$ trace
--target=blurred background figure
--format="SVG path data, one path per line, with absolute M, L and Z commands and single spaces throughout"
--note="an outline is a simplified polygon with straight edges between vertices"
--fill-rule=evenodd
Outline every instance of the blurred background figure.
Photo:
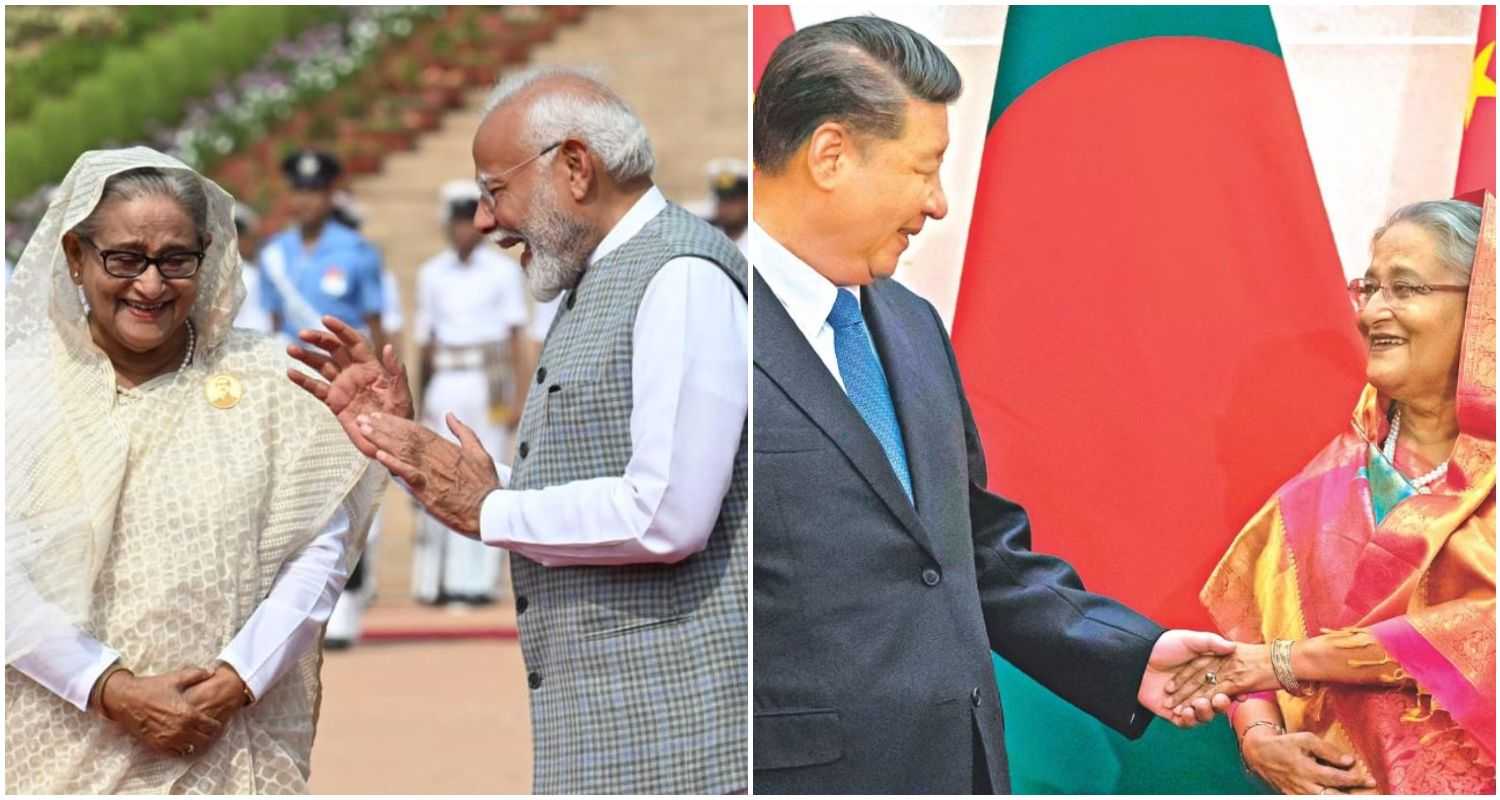
M 258 265 L 256 251 L 260 244 L 259 230 L 260 218 L 252 208 L 241 202 L 235 202 L 234 219 L 237 235 L 238 249 L 242 262 L 242 279 L 245 285 L 246 297 L 233 323 L 234 327 L 245 328 L 262 333 L 271 333 L 273 329 L 271 317 L 262 305 L 260 283 L 262 279 Z
M 260 256 L 262 305 L 271 319 L 272 327 L 288 340 L 295 340 L 298 329 L 323 327 L 320 318 L 327 314 L 368 332 L 378 352 L 386 342 L 382 316 L 386 304 L 381 252 L 353 227 L 359 224 L 348 203 L 335 203 L 335 184 L 343 169 L 336 156 L 322 150 L 306 149 L 293 152 L 284 159 L 281 168 L 292 189 L 289 203 L 293 224 L 270 239 Z M 360 621 L 367 596 L 366 579 L 369 557 L 364 557 L 352 573 L 329 620 L 325 635 L 327 649 L 343 649 L 353 644 L 360 634 Z M 370 548 L 375 548 L 381 520 L 378 515 L 370 533 Z
M 737 158 L 719 158 L 709 162 L 707 168 L 714 206 L 708 220 L 724 232 L 748 259 L 746 231 L 749 223 L 749 171 L 745 161 Z
M 419 267 L 415 337 L 420 348 L 419 379 L 425 389 L 421 403 L 422 423 L 455 442 L 444 418 L 450 412 L 471 425 L 489 453 L 509 453 L 531 360 L 524 278 L 520 264 L 491 245 L 472 223 L 480 195 L 473 179 L 447 182 L 440 192 L 440 217 L 449 246 Z M 412 592 L 422 603 L 488 605 L 506 594 L 500 583 L 505 551 L 453 532 L 423 512 L 418 518 L 413 554 Z
M 261 254 L 263 304 L 278 332 L 294 340 L 300 328 L 321 328 L 320 317 L 328 314 L 370 333 L 378 351 L 386 343 L 381 319 L 384 303 L 380 252 L 348 223 L 353 221 L 346 210 L 339 210 L 334 201 L 334 184 L 343 170 L 340 161 L 328 152 L 310 149 L 293 152 L 282 162 L 282 170 L 292 188 L 288 201 L 293 224 L 271 238 Z
M 355 609 L 359 609 L 359 615 L 374 602 L 377 592 L 378 571 L 374 568 L 383 527 L 384 515 L 377 513 L 372 523 L 365 552 L 362 557 L 358 584 L 349 589 L 349 598 L 343 601 L 346 615 L 342 619 L 351 620 Z M 382 258 L 380 276 L 383 305 L 380 315 L 380 323 L 385 342 L 400 352 L 404 344 L 402 334 L 404 320 L 399 282 Z M 366 212 L 347 188 L 338 188 L 331 193 L 332 207 L 328 219 L 361 234 Z M 342 628 L 336 628 L 336 632 L 342 632 Z

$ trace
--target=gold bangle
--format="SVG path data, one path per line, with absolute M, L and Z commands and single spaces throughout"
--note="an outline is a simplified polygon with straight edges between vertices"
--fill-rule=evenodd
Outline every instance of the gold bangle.
M 241 680 L 242 688 L 242 693 L 245 700 L 245 706 L 253 705 L 256 701 L 255 696 L 235 667 L 227 661 L 221 659 L 214 662 L 214 666 L 215 670 L 221 667 L 228 668 L 235 676 Z
M 129 669 L 120 664 L 118 659 L 102 673 L 91 692 L 89 704 L 100 716 L 109 721 L 114 721 L 108 714 L 103 705 L 103 697 L 105 685 L 116 673 L 123 672 L 131 673 Z
M 1293 695 L 1304 696 L 1311 693 L 1312 687 L 1301 683 L 1297 678 L 1292 667 L 1291 650 L 1293 644 L 1292 640 L 1280 639 L 1272 643 L 1270 649 L 1270 659 L 1274 675 L 1284 690 Z
M 1260 726 L 1268 726 L 1274 728 L 1279 735 L 1283 735 L 1287 732 L 1283 726 L 1270 720 L 1263 719 L 1254 721 L 1248 725 L 1240 732 L 1239 739 L 1242 749 L 1244 739 L 1253 728 Z
M 1249 732 L 1254 728 L 1260 726 L 1266 726 L 1274 728 L 1278 735 L 1286 735 L 1285 726 L 1269 720 L 1262 719 L 1254 721 L 1245 727 L 1239 734 L 1237 741 L 1239 754 L 1243 771 L 1261 780 L 1265 780 L 1255 769 L 1250 766 L 1244 755 L 1244 741 Z

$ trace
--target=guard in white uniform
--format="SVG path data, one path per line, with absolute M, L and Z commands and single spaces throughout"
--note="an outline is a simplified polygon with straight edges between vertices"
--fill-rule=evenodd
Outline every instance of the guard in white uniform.
M 422 265 L 419 272 L 416 323 L 412 332 L 421 348 L 421 370 L 425 383 L 421 413 L 424 424 L 455 442 L 444 416 L 451 412 L 471 426 L 488 452 L 509 454 L 527 384 L 522 374 L 527 362 L 527 309 L 522 266 L 487 241 L 471 224 L 480 195 L 471 179 L 447 183 L 442 190 L 442 212 L 450 247 Z M 420 517 L 414 551 L 413 593 L 421 602 L 489 604 L 505 593 L 500 586 L 505 551 L 457 534 L 425 514 Z
M 713 209 L 707 220 L 718 227 L 736 244 L 742 255 L 749 259 L 747 230 L 750 216 L 749 199 L 749 174 L 748 165 L 740 159 L 722 158 L 709 161 L 708 170 L 713 201 Z

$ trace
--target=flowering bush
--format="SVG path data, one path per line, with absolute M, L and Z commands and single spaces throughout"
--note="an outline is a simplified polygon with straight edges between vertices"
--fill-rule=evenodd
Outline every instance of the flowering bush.
M 360 7 L 349 10 L 345 19 L 311 28 L 296 38 L 276 44 L 253 68 L 212 95 L 189 104 L 181 124 L 158 135 L 152 142 L 200 171 L 210 170 L 222 157 L 266 135 L 271 126 L 290 117 L 294 109 L 334 89 L 368 64 L 383 45 L 411 35 L 416 21 L 434 16 L 441 8 L 417 7 Z

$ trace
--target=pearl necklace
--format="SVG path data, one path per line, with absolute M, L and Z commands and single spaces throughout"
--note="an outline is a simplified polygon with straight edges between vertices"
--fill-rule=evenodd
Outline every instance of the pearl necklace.
M 1446 460 L 1429 472 L 1408 481 L 1418 493 L 1430 493 L 1429 485 L 1445 475 L 1450 462 Z M 1388 462 L 1395 468 L 1395 446 L 1399 434 L 1401 422 L 1401 412 L 1398 406 L 1393 416 L 1389 433 L 1383 447 L 1382 452 Z
M 186 351 L 183 359 L 177 371 L 181 372 L 191 363 L 196 342 L 195 328 L 190 318 L 186 323 L 188 335 L 188 341 Z

